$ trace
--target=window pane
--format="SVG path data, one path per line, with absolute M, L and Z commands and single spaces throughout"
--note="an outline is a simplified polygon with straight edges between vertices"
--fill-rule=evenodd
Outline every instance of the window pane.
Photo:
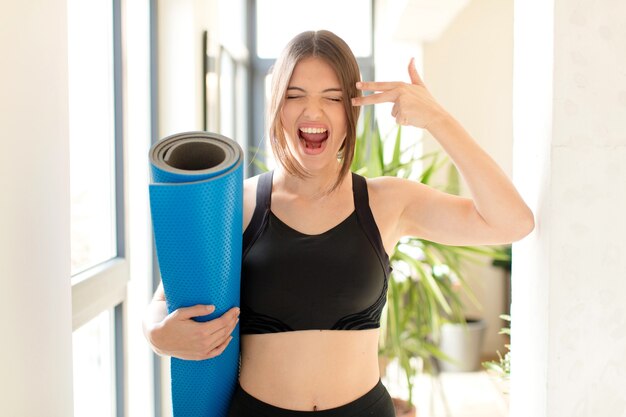
M 112 0 L 68 0 L 69 112 L 71 195 L 71 255 L 72 275 L 111 258 L 116 255 L 115 237 L 114 121 L 113 29 Z
M 246 6 L 247 0 L 218 0 L 219 23 L 218 28 L 218 39 L 228 47 L 238 46 L 246 44 L 246 25 L 247 13 Z
M 74 417 L 112 417 L 115 409 L 113 336 L 112 331 L 112 311 L 105 311 L 97 317 L 73 332 L 73 351 Z
M 262 58 L 275 58 L 290 39 L 301 31 L 325 29 L 332 31 L 345 40 L 357 57 L 371 56 L 371 2 L 367 0 L 319 0 L 305 4 L 313 7 L 307 7 L 304 11 L 302 2 L 290 0 L 257 0 L 257 55 Z

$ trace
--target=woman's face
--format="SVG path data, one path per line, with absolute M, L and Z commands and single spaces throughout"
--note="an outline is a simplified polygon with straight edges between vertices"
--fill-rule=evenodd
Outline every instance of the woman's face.
M 343 93 L 338 77 L 332 68 L 322 59 L 315 57 L 308 57 L 298 62 L 295 67 L 287 89 L 286 95 L 280 117 L 287 145 L 290 152 L 301 165 L 309 172 L 319 171 L 330 166 L 336 168 L 338 152 L 342 145 L 346 136 L 347 121 L 343 101 Z

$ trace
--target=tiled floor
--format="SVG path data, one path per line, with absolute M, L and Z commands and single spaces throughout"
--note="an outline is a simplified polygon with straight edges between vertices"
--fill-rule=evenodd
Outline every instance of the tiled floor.
M 503 389 L 496 378 L 483 371 L 479 372 L 455 373 L 441 373 L 439 385 L 436 380 L 426 375 L 420 375 L 417 379 L 413 392 L 414 401 L 417 406 L 417 417 L 506 417 L 508 413 L 507 395 L 503 393 Z M 407 390 L 403 377 L 399 378 L 391 365 L 383 381 L 392 396 L 406 398 Z M 441 385 L 441 391 L 437 388 Z M 447 404 L 447 413 L 445 404 Z

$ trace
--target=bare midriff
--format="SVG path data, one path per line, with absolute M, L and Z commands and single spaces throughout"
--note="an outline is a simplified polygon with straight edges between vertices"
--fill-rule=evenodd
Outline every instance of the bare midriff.
M 302 411 L 318 411 L 338 407 L 354 401 L 372 389 L 377 383 L 380 376 L 378 364 L 378 347 L 379 329 L 348 331 L 312 330 L 265 334 L 241 335 L 241 363 L 240 383 L 244 391 L 264 402 L 280 408 Z

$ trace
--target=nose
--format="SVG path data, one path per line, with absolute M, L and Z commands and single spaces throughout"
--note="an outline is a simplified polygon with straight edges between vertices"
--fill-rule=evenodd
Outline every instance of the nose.
M 323 113 L 323 104 L 321 98 L 309 98 L 306 102 L 306 104 L 303 112 L 306 117 L 313 120 L 320 118 Z

